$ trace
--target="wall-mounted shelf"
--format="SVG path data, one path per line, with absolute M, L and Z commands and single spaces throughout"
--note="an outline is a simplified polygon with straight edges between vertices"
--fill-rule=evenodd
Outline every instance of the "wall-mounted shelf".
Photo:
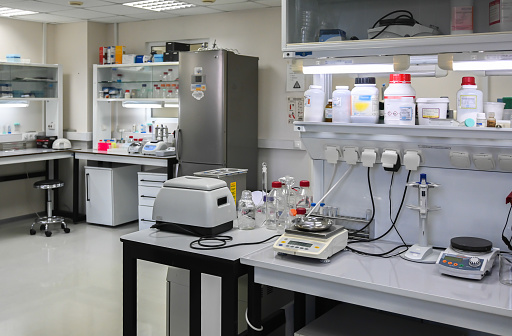
M 5 99 L 19 98 L 23 99 L 32 98 L 58 98 L 59 69 L 59 65 L 27 64 L 4 62 L 0 64 L 0 98 Z

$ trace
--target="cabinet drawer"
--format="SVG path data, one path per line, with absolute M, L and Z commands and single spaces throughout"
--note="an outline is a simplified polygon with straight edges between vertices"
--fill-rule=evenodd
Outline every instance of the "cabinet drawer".
M 153 207 L 149 206 L 140 206 L 138 207 L 139 215 L 139 230 L 150 228 L 153 224 L 157 223 L 156 222 L 152 220 L 152 217 Z
M 141 205 L 146 206 L 153 206 L 156 197 L 158 193 L 161 188 L 159 187 L 138 186 L 138 190 L 139 200 L 138 204 L 141 206 Z
M 161 187 L 166 180 L 168 180 L 167 176 L 166 174 L 158 173 L 148 173 L 140 172 L 138 175 L 138 185 L 140 186 L 144 186 Z

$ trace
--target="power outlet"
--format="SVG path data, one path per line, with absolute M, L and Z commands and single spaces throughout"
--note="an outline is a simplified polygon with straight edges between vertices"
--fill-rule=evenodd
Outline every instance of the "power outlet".
M 37 133 L 35 132 L 31 132 L 27 133 L 22 133 L 22 139 L 23 141 L 27 141 L 36 140 Z
M 55 130 L 55 126 L 53 122 L 49 123 L 47 127 L 48 127 L 48 130 Z

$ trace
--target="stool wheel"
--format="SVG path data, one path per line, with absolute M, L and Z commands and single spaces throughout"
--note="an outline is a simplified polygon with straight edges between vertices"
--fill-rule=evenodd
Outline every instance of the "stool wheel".
M 51 231 L 45 231 L 46 238 L 47 237 L 51 237 L 52 233 Z
M 36 230 L 32 229 L 30 229 L 30 235 L 35 235 L 36 234 Z
M 71 232 L 70 231 L 70 229 L 68 228 L 64 228 L 64 232 L 67 233 Z
M 40 227 L 40 231 L 46 230 L 45 229 L 46 224 L 45 226 L 45 224 L 41 224 Z

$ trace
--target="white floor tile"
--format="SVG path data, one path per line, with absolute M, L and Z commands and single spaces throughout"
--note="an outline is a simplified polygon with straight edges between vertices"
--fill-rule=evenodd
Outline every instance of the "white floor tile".
M 34 236 L 28 235 L 32 220 L 21 220 L 0 224 L 0 336 L 63 336 L 122 335 L 122 244 L 119 238 L 123 235 L 137 230 L 137 223 L 129 224 L 118 227 L 108 227 L 83 223 L 69 225 L 72 233 L 66 234 L 61 230 L 54 227 L 52 237 L 46 237 L 41 230 Z M 167 267 L 139 260 L 138 277 L 138 335 L 157 336 L 165 336 L 165 295 Z

